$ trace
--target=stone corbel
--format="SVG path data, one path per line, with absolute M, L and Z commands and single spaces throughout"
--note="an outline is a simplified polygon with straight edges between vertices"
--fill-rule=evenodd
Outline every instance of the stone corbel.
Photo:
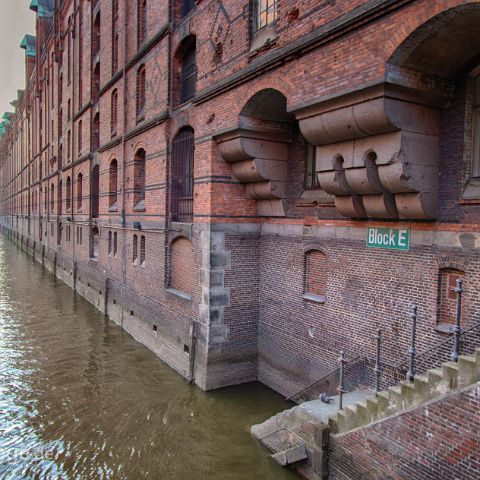
M 310 107 L 296 113 L 302 133 L 308 141 L 316 145 L 316 162 L 319 181 L 325 191 L 335 196 L 335 204 L 341 214 L 354 218 L 384 218 L 431 219 L 436 217 L 439 138 L 439 113 L 437 109 L 408 99 L 403 91 L 401 98 L 394 98 L 391 93 L 381 89 L 367 97 L 350 97 L 348 102 Z
M 246 184 L 247 197 L 257 201 L 257 211 L 260 216 L 285 216 L 284 200 L 286 196 L 287 165 L 289 136 L 270 132 L 253 131 L 244 129 L 237 129 L 214 137 L 219 146 L 219 151 L 224 160 L 232 164 L 232 173 L 240 181 Z

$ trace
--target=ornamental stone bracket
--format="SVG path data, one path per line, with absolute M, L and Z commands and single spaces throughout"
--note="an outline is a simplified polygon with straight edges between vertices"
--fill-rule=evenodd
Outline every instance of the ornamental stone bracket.
M 296 111 L 295 115 L 299 121 L 300 129 L 305 138 L 316 146 L 316 169 L 320 186 L 328 193 L 334 195 L 336 208 L 343 215 L 351 218 L 420 219 L 432 219 L 436 217 L 438 181 L 439 133 L 439 110 L 429 105 L 414 92 L 387 87 L 383 85 L 366 92 L 361 92 Z
M 288 145 L 291 141 L 290 135 L 277 132 L 250 130 L 245 129 L 235 129 L 215 137 L 221 155 L 225 161 L 232 164 L 232 173 L 239 181 L 246 184 L 247 198 L 256 200 L 258 216 L 273 216 L 280 217 L 285 216 L 285 206 L 287 173 Z

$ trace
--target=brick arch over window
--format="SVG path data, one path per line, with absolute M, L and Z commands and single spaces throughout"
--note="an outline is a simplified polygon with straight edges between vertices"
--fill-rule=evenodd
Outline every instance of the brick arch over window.
M 327 272 L 328 274 L 327 259 L 326 254 L 317 249 L 306 250 L 304 257 L 304 298 L 319 301 L 324 301 L 325 299 L 327 283 Z
M 464 280 L 465 276 L 465 271 L 452 268 L 440 268 L 438 276 L 437 316 L 437 325 L 440 327 L 447 327 L 455 325 L 456 321 L 456 311 L 457 295 L 453 290 L 455 289 L 457 280 Z
M 193 218 L 193 199 L 194 177 L 194 130 L 190 127 L 185 127 L 178 133 L 174 139 L 172 147 L 172 163 L 170 179 L 171 219 L 175 221 L 186 222 L 191 222 Z
M 184 237 L 179 237 L 170 244 L 170 270 L 169 287 L 178 291 L 183 292 L 192 296 L 194 284 L 194 254 L 193 245 L 191 241 Z

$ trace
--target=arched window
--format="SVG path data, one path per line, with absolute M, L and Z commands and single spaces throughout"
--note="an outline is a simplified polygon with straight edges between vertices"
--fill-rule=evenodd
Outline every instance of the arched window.
M 184 103 L 190 100 L 195 96 L 196 76 L 196 51 L 195 38 L 190 39 L 181 59 L 180 78 L 180 103 Z
M 92 151 L 95 152 L 99 149 L 100 143 L 100 115 L 98 111 L 95 116 L 94 116 L 92 128 Z
M 112 93 L 111 98 L 111 133 L 112 137 L 116 136 L 117 132 L 118 110 L 118 92 L 116 88 Z
M 54 199 L 55 192 L 55 188 L 53 183 L 52 182 L 50 189 L 50 213 L 53 214 L 54 214 L 54 210 L 55 198 Z
M 71 155 L 71 134 L 70 129 L 67 133 L 67 159 L 70 159 Z
M 132 263 L 136 264 L 137 263 L 138 255 L 138 237 L 135 233 L 133 236 L 132 249 Z
M 79 173 L 77 177 L 77 208 L 79 211 L 82 207 L 83 201 L 83 177 L 82 173 Z
M 137 71 L 136 96 L 136 113 L 137 119 L 141 119 L 145 116 L 146 94 L 146 78 L 145 65 L 141 65 Z
M 58 203 L 57 207 L 58 211 L 58 215 L 62 215 L 63 205 L 63 190 L 62 181 L 60 180 L 57 194 L 58 198 L 57 203 Z
M 172 166 L 170 181 L 171 209 L 171 217 L 173 221 L 191 222 L 193 217 L 193 189 L 194 147 L 194 132 L 192 128 L 188 127 L 179 132 L 173 141 Z
M 58 119 L 58 136 L 61 137 L 63 133 L 63 110 L 61 109 L 59 110 Z
M 145 42 L 147 33 L 147 4 L 146 0 L 137 0 L 137 49 Z
M 192 273 L 194 270 L 194 257 L 193 244 L 187 238 L 181 237 L 172 242 L 170 246 L 170 253 L 169 258 L 170 262 L 170 272 L 168 284 L 170 288 L 183 292 L 189 295 L 193 294 L 193 288 L 194 276 Z
M 82 120 L 80 120 L 78 124 L 78 139 L 77 137 L 78 145 L 77 144 L 78 152 L 78 156 L 80 156 L 82 151 L 82 146 L 83 138 L 82 140 L 83 134 L 83 127 Z
M 327 259 L 324 253 L 318 250 L 310 250 L 305 253 L 304 264 L 304 299 L 322 302 L 325 300 L 327 281 Z
M 144 208 L 146 176 L 146 153 L 144 149 L 140 149 L 135 153 L 134 164 L 134 207 L 139 208 Z
M 101 44 L 101 24 L 100 13 L 99 11 L 94 20 L 94 22 L 92 32 L 92 57 L 94 57 L 99 53 Z
M 110 162 L 109 171 L 109 208 L 114 209 L 117 203 L 117 192 L 118 170 L 118 164 L 116 159 L 114 159 Z
M 456 324 L 456 309 L 457 295 L 454 291 L 457 280 L 463 280 L 465 276 L 465 272 L 452 268 L 444 268 L 439 271 L 438 288 L 437 324 L 443 325 L 448 328 Z
M 113 235 L 111 229 L 108 233 L 108 255 L 111 256 L 112 254 L 112 237 Z
M 92 218 L 98 218 L 99 214 L 99 166 L 95 165 L 92 170 L 91 177 L 91 212 Z
M 256 9 L 256 23 L 255 25 L 257 31 L 273 23 L 277 18 L 278 0 L 255 0 Z
M 115 257 L 117 256 L 118 248 L 118 241 L 117 232 L 114 232 L 113 243 L 113 256 Z
M 97 62 L 93 70 L 92 81 L 92 98 L 94 102 L 98 101 L 100 89 L 100 64 L 101 63 Z
M 72 196 L 71 179 L 69 175 L 66 180 L 66 208 L 67 212 L 71 211 L 72 203 Z
M 146 255 L 146 241 L 145 236 L 141 236 L 140 241 L 140 265 L 143 266 L 145 265 Z
M 112 76 L 116 73 L 118 69 L 119 47 L 119 34 L 116 32 L 113 33 L 112 42 Z

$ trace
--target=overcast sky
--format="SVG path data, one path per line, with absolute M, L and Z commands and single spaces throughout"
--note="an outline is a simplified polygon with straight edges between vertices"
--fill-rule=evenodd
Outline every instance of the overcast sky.
M 20 43 L 26 33 L 34 34 L 35 26 L 35 13 L 28 9 L 31 0 L 0 0 L 0 119 L 5 111 L 12 111 L 14 108 L 10 106 L 10 102 L 17 97 L 17 89 L 25 89 L 25 61 L 24 50 L 20 50 Z

